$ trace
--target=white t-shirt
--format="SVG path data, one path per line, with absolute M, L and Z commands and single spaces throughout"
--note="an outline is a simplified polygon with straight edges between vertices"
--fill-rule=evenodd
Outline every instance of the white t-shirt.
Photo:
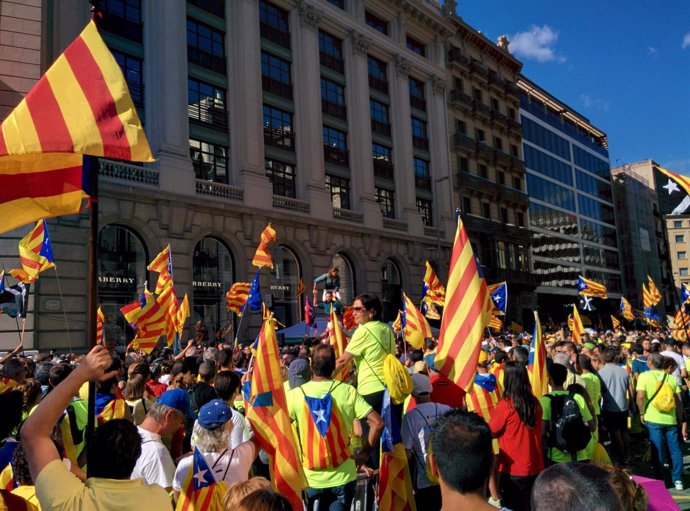
M 138 459 L 130 478 L 131 479 L 142 478 L 146 484 L 157 484 L 164 488 L 171 488 L 175 471 L 175 466 L 169 452 L 161 440 L 161 436 L 136 426 L 142 439 L 141 454 Z
M 228 486 L 236 482 L 244 481 L 248 479 L 249 471 L 256 456 L 256 450 L 253 442 L 248 441 L 240 444 L 234 449 L 228 449 L 220 453 L 203 453 L 206 463 L 212 471 L 217 481 L 224 480 Z M 192 454 L 181 459 L 175 471 L 172 486 L 175 491 L 181 491 L 182 487 L 189 470 L 192 470 L 193 458 Z
M 244 416 L 239 412 L 232 408 L 232 415 L 231 419 L 233 426 L 229 442 L 229 448 L 233 449 L 242 443 L 250 440 L 253 436 L 253 431 Z
M 680 374 L 680 370 L 685 368 L 683 357 L 679 354 L 671 350 L 666 350 L 660 353 L 660 355 L 674 359 L 678 365 L 675 371 L 671 374 L 675 377 L 678 384 L 682 386 L 683 382 L 682 382 Z
M 429 402 L 427 403 L 419 404 L 404 415 L 401 434 L 405 449 L 413 451 L 413 457 L 417 472 L 416 480 L 417 488 L 424 488 L 432 486 L 425 473 L 426 466 L 427 448 L 429 443 L 431 426 L 438 416 L 444 415 L 452 408 L 443 404 Z

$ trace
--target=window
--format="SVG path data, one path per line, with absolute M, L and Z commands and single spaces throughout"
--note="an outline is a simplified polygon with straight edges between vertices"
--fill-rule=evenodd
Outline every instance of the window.
M 295 135 L 293 129 L 293 114 L 269 105 L 263 104 L 263 111 L 264 139 L 265 144 L 289 150 L 294 152 L 294 143 Z
M 187 44 L 188 58 L 191 63 L 196 64 L 221 74 L 225 74 L 226 70 L 226 61 L 224 45 L 224 34 L 221 32 L 199 22 L 187 18 Z
M 469 165 L 469 161 L 467 157 L 459 156 L 458 159 L 458 170 L 461 172 L 469 172 L 470 170 Z
M 499 100 L 497 98 L 493 97 L 491 97 L 491 106 L 494 111 L 500 112 Z
M 453 78 L 453 88 L 458 90 L 460 91 L 464 91 L 464 82 L 462 78 L 455 76 Z
M 411 117 L 411 122 L 413 141 L 413 146 L 419 149 L 423 150 L 428 151 L 429 145 L 427 130 L 427 123 L 415 117 Z
M 199 140 L 189 139 L 189 145 L 190 155 L 193 165 L 196 177 L 198 179 L 223 183 L 227 183 L 227 148 L 222 146 L 205 142 Z
M 141 0 L 105 0 L 101 5 L 101 10 L 104 14 L 100 19 L 100 29 L 139 43 L 143 42 L 143 33 L 141 11 Z
M 319 41 L 320 61 L 322 65 L 340 73 L 344 73 L 344 66 L 342 46 L 342 41 L 329 33 L 319 30 Z
M 388 88 L 387 75 L 386 71 L 387 67 L 386 63 L 369 55 L 368 57 L 368 67 L 369 83 L 370 87 L 383 93 L 388 95 Z
M 508 222 L 508 209 L 505 207 L 501 207 L 500 210 L 500 220 L 503 224 L 507 224 Z
M 503 151 L 503 140 L 499 137 L 494 137 L 494 140 L 493 140 L 495 148 L 501 151 Z
M 508 117 L 513 120 L 516 120 L 516 112 L 514 108 L 510 107 L 509 106 L 507 110 L 508 112 Z
M 482 90 L 478 88 L 474 88 L 473 91 L 473 99 L 478 100 L 476 101 L 482 102 L 483 100 L 483 95 Z
M 144 87 L 142 67 L 142 60 L 116 50 L 110 50 L 121 69 L 126 80 L 134 105 L 139 108 L 143 108 L 144 104 Z
M 326 186 L 330 193 L 333 207 L 344 209 L 350 209 L 350 181 L 351 180 L 326 174 Z
M 225 0 L 189 0 L 189 3 L 194 5 L 221 18 L 225 17 Z
M 429 227 L 433 226 L 432 201 L 425 199 L 417 198 L 416 203 L 418 211 L 422 219 L 424 225 Z
M 570 159 L 570 143 L 565 138 L 561 137 L 550 130 L 522 116 L 523 139 L 533 143 L 554 154 L 568 160 Z
M 518 176 L 514 176 L 513 179 L 513 188 L 514 188 L 518 190 L 522 190 L 522 181 L 520 177 Z
M 323 136 L 324 152 L 325 161 L 340 165 L 347 166 L 349 163 L 347 148 L 346 133 L 331 127 L 323 126 L 322 131 Z
M 497 241 L 497 264 L 499 268 L 503 269 L 507 269 L 506 245 L 504 241 Z
M 514 144 L 510 144 L 510 152 L 511 156 L 516 157 L 514 158 L 519 158 L 519 153 L 518 146 Z
M 394 168 L 392 164 L 391 149 L 385 146 L 376 143 L 372 143 L 372 156 L 375 176 L 386 179 L 394 180 Z
M 429 171 L 429 162 L 420 158 L 413 158 L 413 165 L 415 176 L 415 187 L 431 191 L 431 179 Z
M 414 52 L 423 57 L 425 56 L 425 44 L 408 35 L 406 39 L 406 44 L 407 48 Z
M 683 243 L 685 242 L 684 235 L 675 235 L 675 242 L 678 243 Z
M 476 129 L 476 140 L 482 143 L 486 143 L 486 135 L 484 130 L 482 129 Z
M 383 135 L 390 136 L 390 126 L 389 109 L 388 105 L 372 99 L 370 99 L 370 110 L 372 126 L 372 131 Z
M 677 251 L 677 259 L 680 260 L 686 260 L 687 258 L 687 252 L 683 251 L 679 251 L 678 253 Z
M 388 163 L 392 163 L 391 154 L 391 149 L 385 146 L 373 142 L 372 147 L 372 153 L 374 160 L 379 160 L 384 161 Z
M 573 192 L 557 184 L 538 177 L 531 174 L 527 174 L 527 188 L 530 198 L 537 199 L 574 212 L 575 210 L 575 198 Z
M 524 217 L 524 213 L 520 211 L 517 211 L 516 214 L 516 222 L 519 227 L 523 227 L 525 226 Z
M 382 215 L 387 218 L 395 218 L 394 201 L 394 192 L 391 190 L 380 188 L 377 187 L 375 190 L 376 200 L 379 204 L 381 209 Z
M 365 11 L 365 21 L 367 25 L 380 32 L 388 36 L 388 22 L 368 11 Z
M 682 228 L 682 221 L 680 220 L 674 220 L 673 223 L 673 227 L 676 228 Z
M 573 185 L 572 167 L 568 164 L 541 151 L 528 145 L 524 145 L 524 157 L 527 168 L 531 169 L 565 184 L 569 185 Z
M 458 119 L 456 119 L 455 125 L 456 129 L 456 133 L 461 133 L 459 134 L 467 135 L 467 125 L 465 121 Z
M 346 119 L 346 112 L 344 88 L 343 86 L 335 82 L 322 77 L 321 80 L 321 89 L 322 109 L 323 113 L 342 119 Z
M 411 107 L 424 111 L 426 110 L 425 94 L 424 89 L 424 83 L 419 80 L 410 77 L 409 82 L 410 103 Z
M 479 176 L 485 179 L 488 179 L 489 177 L 488 173 L 488 169 L 487 165 L 483 164 L 480 164 L 479 167 Z
M 489 202 L 482 202 L 482 216 L 487 219 L 491 219 L 491 207 Z
M 502 171 L 498 171 L 497 176 L 498 184 L 503 185 L 505 185 L 505 173 Z
M 290 62 L 287 61 L 267 52 L 261 52 L 262 85 L 264 90 L 291 99 L 292 95 L 291 75 L 290 68 Z
M 295 170 L 294 166 L 287 163 L 271 159 L 265 159 L 266 170 L 266 174 L 269 178 L 272 184 L 273 190 L 273 194 L 283 196 L 296 198 L 295 175 Z
M 288 19 L 289 15 L 288 11 L 282 9 L 264 0 L 260 0 L 259 4 L 260 12 L 260 28 L 261 36 L 286 48 L 290 48 L 290 43 L 289 24 Z
M 463 213 L 468 214 L 472 214 L 472 204 L 471 197 L 464 196 L 462 200 L 463 208 Z
M 688 276 L 688 268 L 679 268 L 679 275 L 682 276 Z
M 225 89 L 220 89 L 212 85 L 189 78 L 188 81 L 188 114 L 190 119 L 217 128 L 225 130 L 228 128 L 225 96 Z

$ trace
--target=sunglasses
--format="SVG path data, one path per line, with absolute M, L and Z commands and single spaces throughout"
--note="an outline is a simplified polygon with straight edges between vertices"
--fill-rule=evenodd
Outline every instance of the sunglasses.
M 354 312 L 361 312 L 365 310 L 367 310 L 363 307 L 354 307 L 353 305 L 352 310 Z

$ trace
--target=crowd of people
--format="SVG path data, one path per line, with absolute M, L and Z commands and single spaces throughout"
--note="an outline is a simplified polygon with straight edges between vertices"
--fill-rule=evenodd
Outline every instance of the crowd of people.
M 676 342 L 662 331 L 590 332 L 575 343 L 567 329 L 544 333 L 549 388 L 546 394 L 535 397 L 528 368 L 531 336 L 506 332 L 483 339 L 473 385 L 464 391 L 435 367 L 436 341 L 428 338 L 421 350 L 405 344 L 382 319 L 381 301 L 368 293 L 355 298 L 352 309 L 357 327 L 340 357 L 325 338 L 281 348 L 280 361 L 288 414 L 293 422 L 308 489 L 303 494 L 306 510 L 350 510 L 356 498 L 369 510 L 375 505 L 386 386 L 384 367 L 387 357 L 394 354 L 410 375 L 413 390 L 404 402 L 392 406 L 390 413 L 400 428 L 418 510 L 459 509 L 556 510 L 575 509 L 608 510 L 646 510 L 649 497 L 631 473 L 631 442 L 649 446 L 649 463 L 662 480 L 669 468 L 671 485 L 683 490 L 683 444 L 687 437 L 687 372 L 690 344 Z M 236 349 L 214 341 L 190 342 L 179 354 L 165 348 L 147 354 L 132 352 L 123 354 L 97 346 L 85 355 L 45 353 L 26 358 L 19 346 L 3 358 L 0 386 L 0 491 L 7 509 L 188 509 L 195 458 L 201 456 L 212 481 L 220 485 L 207 509 L 244 510 L 291 510 L 290 502 L 272 486 L 268 456 L 262 451 L 244 414 L 243 384 L 251 380 L 251 348 Z M 96 384 L 96 431 L 87 439 L 89 381 Z

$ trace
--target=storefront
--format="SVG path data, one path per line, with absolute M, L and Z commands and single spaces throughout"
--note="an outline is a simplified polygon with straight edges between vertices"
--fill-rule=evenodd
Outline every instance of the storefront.
M 302 320 L 301 300 L 296 294 L 301 276 L 301 266 L 295 253 L 287 247 L 279 245 L 272 248 L 272 255 L 274 263 L 274 267 L 270 274 L 270 295 L 267 301 L 277 320 L 285 326 L 290 326 Z M 305 293 L 312 293 L 309 285 Z

